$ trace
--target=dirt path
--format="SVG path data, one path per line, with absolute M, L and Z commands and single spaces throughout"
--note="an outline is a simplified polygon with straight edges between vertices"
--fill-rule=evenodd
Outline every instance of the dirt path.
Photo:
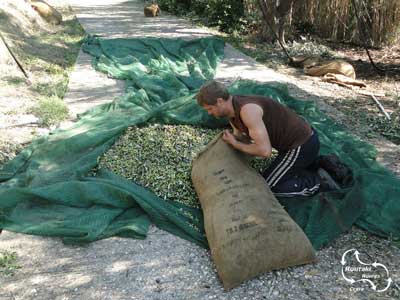
M 208 252 L 184 240 L 152 227 L 149 237 L 143 240 L 112 238 L 96 242 L 84 247 L 65 246 L 59 239 L 31 236 L 4 231 L 0 236 L 0 249 L 17 251 L 21 267 L 12 278 L 0 278 L 0 300 L 31 299 L 51 300 L 72 299 L 152 299 L 300 299 L 391 299 L 399 296 L 400 273 L 398 266 L 400 251 L 390 241 L 376 237 L 356 228 L 317 253 L 318 263 L 269 273 L 252 280 L 228 293 L 223 292 Z M 156 19 L 142 17 L 143 1 L 125 1 L 117 0 L 95 1 L 69 0 L 87 33 L 99 34 L 106 37 L 137 37 L 148 36 L 193 38 L 210 34 L 204 29 L 199 29 L 180 19 L 165 14 Z M 305 100 L 317 101 L 323 110 L 340 120 L 340 113 L 324 103 L 328 100 L 348 96 L 353 92 L 297 74 L 283 75 L 263 66 L 227 45 L 225 58 L 217 72 L 217 79 L 228 83 L 239 77 L 267 82 L 286 82 L 292 95 Z M 90 57 L 81 52 L 70 79 L 69 90 L 65 97 L 71 112 L 71 117 L 98 103 L 106 102 L 123 93 L 123 84 L 94 71 L 90 65 Z M 369 262 L 378 261 L 386 266 L 395 282 L 387 292 L 379 294 L 363 284 L 361 290 L 355 290 L 353 286 L 343 280 L 340 262 L 342 254 L 353 247 L 361 251 L 361 259 Z M 399 147 L 383 140 L 377 140 L 373 143 L 379 147 L 380 159 L 394 171 L 399 172 Z

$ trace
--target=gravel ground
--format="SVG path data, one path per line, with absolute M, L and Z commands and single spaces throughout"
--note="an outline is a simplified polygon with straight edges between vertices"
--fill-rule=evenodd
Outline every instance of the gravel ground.
M 400 250 L 392 241 L 374 236 L 356 227 L 336 240 L 330 245 L 317 252 L 317 263 L 269 272 L 245 283 L 229 292 L 224 292 L 208 251 L 152 226 L 148 239 L 142 240 L 111 238 L 93 243 L 85 247 L 66 246 L 58 239 L 25 235 L 4 231 L 0 236 L 0 250 L 16 251 L 18 255 L 17 263 L 21 266 L 12 277 L 0 277 L 0 300 L 31 299 L 51 300 L 72 299 L 163 299 L 313 299 L 400 299 L 400 275 L 399 268 Z M 76 0 L 69 0 L 75 9 L 82 24 L 88 31 L 102 33 L 101 28 L 106 28 L 106 36 L 127 35 L 141 35 L 136 27 L 145 24 L 146 34 L 163 35 L 183 34 L 194 37 L 204 33 L 204 29 L 193 28 L 184 21 L 165 15 L 157 21 L 141 20 L 143 1 L 126 1 L 108 0 L 98 4 L 93 0 L 81 4 Z M 218 71 L 217 78 L 228 83 L 239 77 L 254 79 L 266 82 L 287 82 L 291 94 L 301 99 L 317 102 L 324 111 L 339 121 L 346 121 L 336 110 L 325 104 L 328 100 L 355 95 L 354 92 L 298 74 L 280 74 L 253 61 L 228 45 L 226 49 L 226 58 Z M 372 290 L 368 282 L 358 282 L 351 284 L 343 279 L 341 261 L 343 253 L 354 248 L 360 252 L 359 259 L 366 264 L 377 262 L 385 265 L 393 282 L 385 293 Z M 383 139 L 370 140 L 378 147 L 380 160 L 398 174 L 400 169 L 399 148 Z M 67 100 L 73 105 L 72 97 L 79 94 L 79 100 L 83 102 L 100 89 L 106 80 L 97 82 L 89 78 L 77 77 L 71 84 L 80 80 L 79 93 L 70 92 Z M 81 58 L 77 63 L 77 69 L 87 74 L 89 60 Z M 115 83 L 107 98 L 111 100 L 113 95 L 121 92 L 122 86 Z M 375 274 L 387 279 L 383 270 L 377 267 Z M 349 253 L 347 265 L 358 266 Z M 375 280 L 379 290 L 385 286 L 383 282 Z M 85 92 L 85 80 L 92 83 Z M 115 23 L 117 16 L 120 21 Z
M 60 240 L 5 232 L 1 236 L 2 248 L 12 249 L 18 253 L 19 263 L 22 267 L 13 277 L 2 278 L 0 299 L 65 299 L 114 299 L 155 299 L 228 299 L 232 300 L 259 299 L 379 299 L 398 299 L 400 294 L 398 261 L 400 254 L 400 250 L 386 240 L 371 236 L 363 230 L 355 228 L 349 233 L 342 236 L 329 246 L 317 252 L 317 263 L 273 271 L 257 277 L 228 292 L 224 291 L 220 282 L 208 251 L 177 237 L 152 227 L 148 239 L 142 240 L 112 238 L 95 242 L 85 247 L 64 246 Z M 354 247 L 360 252 L 360 260 L 366 263 L 381 262 L 388 268 L 390 276 L 395 282 L 385 293 L 374 292 L 365 283 L 349 284 L 342 278 L 340 261 L 344 252 Z

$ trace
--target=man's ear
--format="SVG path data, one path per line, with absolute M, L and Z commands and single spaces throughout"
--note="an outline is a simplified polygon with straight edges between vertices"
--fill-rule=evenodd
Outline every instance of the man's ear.
M 224 104 L 225 100 L 222 98 L 217 98 L 217 103 L 215 103 L 219 106 Z

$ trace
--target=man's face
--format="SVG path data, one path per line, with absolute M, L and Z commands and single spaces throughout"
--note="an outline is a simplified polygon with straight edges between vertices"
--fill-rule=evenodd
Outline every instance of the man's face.
M 217 118 L 225 117 L 223 106 L 223 105 L 220 100 L 217 100 L 217 102 L 215 105 L 211 105 L 205 104 L 202 106 L 208 113 L 208 114 L 213 116 Z

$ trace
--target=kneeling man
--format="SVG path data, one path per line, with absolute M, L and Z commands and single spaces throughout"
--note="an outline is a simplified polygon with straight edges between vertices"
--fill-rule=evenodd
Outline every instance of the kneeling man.
M 333 187 L 321 187 L 321 184 L 325 185 L 325 181 L 321 180 L 316 163 L 319 153 L 320 144 L 317 133 L 303 118 L 287 107 L 268 97 L 255 95 L 230 95 L 227 89 L 222 83 L 213 80 L 205 83 L 197 95 L 197 102 L 211 115 L 218 118 L 228 118 L 233 129 L 233 134 L 228 130 L 224 131 L 223 139 L 234 148 L 251 155 L 268 158 L 272 155 L 272 147 L 278 151 L 278 156 L 262 174 L 272 191 L 277 196 L 287 197 L 294 196 L 310 196 L 321 190 L 329 190 Z

